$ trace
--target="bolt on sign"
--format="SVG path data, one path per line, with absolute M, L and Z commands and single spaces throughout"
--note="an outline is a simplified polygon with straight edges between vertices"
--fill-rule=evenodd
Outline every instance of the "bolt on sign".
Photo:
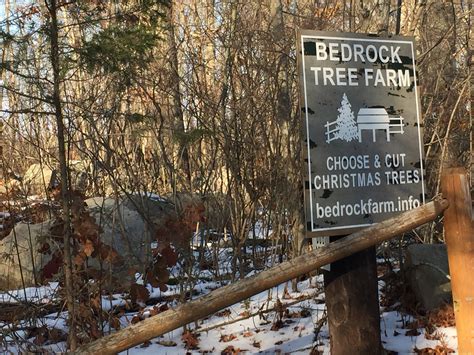
M 301 109 L 304 120 L 305 142 L 305 197 L 307 229 L 313 235 L 340 235 L 377 223 L 400 213 L 420 206 L 426 200 L 423 177 L 423 149 L 420 122 L 413 38 L 400 37 L 379 37 L 356 34 L 323 32 L 302 30 L 298 36 L 299 53 L 298 57 L 301 92 Z

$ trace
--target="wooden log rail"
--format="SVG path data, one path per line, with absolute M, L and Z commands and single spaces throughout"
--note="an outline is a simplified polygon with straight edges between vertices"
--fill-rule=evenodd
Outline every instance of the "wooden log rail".
M 433 220 L 449 206 L 447 200 L 439 199 L 415 209 L 350 235 L 326 246 L 280 264 L 253 276 L 215 290 L 204 296 L 127 327 L 121 330 L 78 348 L 76 354 L 114 354 L 132 347 L 176 329 L 184 325 L 198 320 L 261 292 L 328 264 L 374 245 L 393 238 Z

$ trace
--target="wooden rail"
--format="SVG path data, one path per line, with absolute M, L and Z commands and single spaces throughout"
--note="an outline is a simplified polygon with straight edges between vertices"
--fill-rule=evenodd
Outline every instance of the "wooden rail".
M 113 354 L 127 349 L 209 315 L 277 285 L 314 270 L 322 266 L 387 240 L 391 239 L 417 227 L 433 220 L 447 208 L 448 202 L 442 199 L 438 199 L 420 207 L 350 235 L 319 249 L 282 263 L 258 274 L 218 289 L 204 296 L 130 326 L 79 348 L 75 353 L 80 354 Z

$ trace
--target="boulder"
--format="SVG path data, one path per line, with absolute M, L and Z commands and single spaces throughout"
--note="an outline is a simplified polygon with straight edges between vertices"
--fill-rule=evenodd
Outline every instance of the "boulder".
M 55 168 L 42 164 L 35 163 L 29 166 L 23 177 L 23 186 L 27 195 L 31 195 L 46 196 L 46 191 L 56 186 L 59 181 L 59 171 Z M 90 163 L 85 160 L 69 160 L 69 165 L 70 174 L 72 189 L 85 192 L 89 185 L 89 177 Z
M 86 191 L 89 186 L 90 172 L 90 161 L 86 160 L 69 160 L 69 164 L 71 183 L 74 190 L 78 190 L 83 192 Z
M 103 232 L 100 236 L 102 242 L 114 248 L 122 258 L 124 264 L 114 267 L 114 273 L 124 276 L 128 275 L 128 270 L 132 268 L 140 270 L 150 261 L 151 255 L 151 243 L 153 240 L 154 229 L 158 226 L 163 225 L 173 214 L 173 206 L 167 202 L 134 195 L 129 198 L 123 198 L 118 200 L 110 197 L 102 198 L 92 198 L 85 201 L 89 209 L 91 214 L 102 228 Z M 90 266 L 98 267 L 97 263 Z
M 56 170 L 52 169 L 44 164 L 40 164 L 36 163 L 29 166 L 23 177 L 23 185 L 26 191 L 25 191 L 27 195 L 36 195 L 45 196 L 46 190 L 50 188 L 55 184 L 56 176 L 57 175 Z
M 173 205 L 165 201 L 145 197 L 133 196 L 129 198 L 122 198 L 98 197 L 89 199 L 85 201 L 91 214 L 104 231 L 100 236 L 102 242 L 114 248 L 121 257 L 122 262 L 118 265 L 102 265 L 103 269 L 112 271 L 114 277 L 125 283 L 131 280 L 130 269 L 142 270 L 145 264 L 151 257 L 151 242 L 154 229 L 174 215 L 174 209 Z M 55 245 L 50 231 L 53 221 L 49 220 L 42 223 L 34 224 L 18 223 L 9 235 L 0 241 L 0 290 L 6 290 L 20 288 L 24 286 L 33 286 L 41 280 L 41 270 L 51 259 L 51 255 L 38 252 L 46 242 L 51 245 Z M 91 259 L 88 265 L 97 269 L 101 267 L 96 259 Z
M 417 301 L 424 310 L 428 311 L 438 307 L 444 303 L 451 302 L 452 298 L 450 282 L 448 278 L 449 274 L 449 270 L 446 245 L 442 244 L 413 244 L 407 247 L 405 256 L 407 260 L 405 264 L 407 279 Z
M 39 268 L 45 265 L 51 260 L 51 256 L 37 252 L 42 242 L 49 239 L 49 232 L 52 222 L 47 220 L 46 222 L 37 224 L 29 224 L 21 222 L 17 224 L 7 237 L 0 241 L 0 289 L 3 290 L 17 289 L 23 287 L 23 280 L 26 287 L 35 285 L 35 279 L 39 274 Z
M 228 196 L 218 193 L 210 193 L 203 195 L 186 192 L 179 192 L 174 194 L 170 194 L 166 196 L 167 200 L 172 201 L 178 212 L 182 212 L 185 208 L 194 206 L 195 207 L 204 209 L 204 223 L 202 223 L 201 227 L 205 226 L 208 229 L 212 229 L 223 233 L 224 227 L 230 228 L 231 222 L 231 211 L 233 207 L 233 202 Z

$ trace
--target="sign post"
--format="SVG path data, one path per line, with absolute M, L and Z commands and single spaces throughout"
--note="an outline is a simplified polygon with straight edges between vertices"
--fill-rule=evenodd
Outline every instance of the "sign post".
M 305 136 L 305 204 L 307 237 L 331 237 L 331 240 L 379 222 L 421 205 L 425 200 L 423 173 L 423 148 L 420 127 L 413 39 L 400 37 L 377 37 L 358 34 L 334 33 L 302 30 L 298 35 L 301 105 Z M 381 351 L 375 248 L 370 248 L 331 265 L 331 271 L 325 275 L 326 297 L 333 354 L 354 353 L 377 353 Z

